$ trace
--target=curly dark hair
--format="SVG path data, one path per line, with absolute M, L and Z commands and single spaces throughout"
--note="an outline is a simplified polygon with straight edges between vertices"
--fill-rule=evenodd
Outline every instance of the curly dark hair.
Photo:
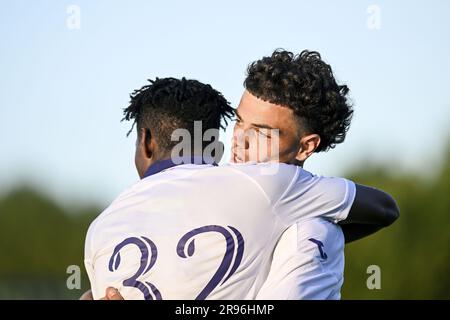
M 142 128 L 150 129 L 160 148 L 165 151 L 169 151 L 179 142 L 170 140 L 173 131 L 180 128 L 187 129 L 191 134 L 192 140 L 194 137 L 194 121 L 202 121 L 202 134 L 209 129 L 224 129 L 227 124 L 227 120 L 233 119 L 234 114 L 234 110 L 220 92 L 217 91 L 207 84 L 204 84 L 196 80 L 188 80 L 183 77 L 182 79 L 170 78 L 157 78 L 154 80 L 148 80 L 150 84 L 144 86 L 140 89 L 134 91 L 130 96 L 131 100 L 129 106 L 124 109 L 124 118 L 121 120 L 134 120 L 133 124 L 127 136 L 131 133 L 135 124 L 138 130 Z
M 333 75 L 331 67 L 322 60 L 318 52 L 304 50 L 299 55 L 295 55 L 291 52 L 280 49 L 276 49 L 270 57 L 265 57 L 250 64 L 247 71 L 247 76 L 244 82 L 245 88 L 253 95 L 268 102 L 288 107 L 293 110 L 300 120 L 300 125 L 305 133 L 317 133 L 321 138 L 321 142 L 315 152 L 326 151 L 333 147 L 337 144 L 343 142 L 348 131 L 353 113 L 352 107 L 347 97 L 349 90 L 346 85 L 338 85 Z

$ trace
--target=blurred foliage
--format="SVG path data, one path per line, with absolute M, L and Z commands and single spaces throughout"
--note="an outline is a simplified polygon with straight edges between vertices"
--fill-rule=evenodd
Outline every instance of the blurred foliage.
M 401 217 L 394 225 L 370 237 L 348 245 L 346 249 L 346 265 L 343 299 L 450 299 L 450 278 L 448 274 L 450 262 L 450 194 L 450 148 L 438 173 L 432 178 L 409 174 L 399 174 L 376 168 L 366 168 L 353 172 L 350 176 L 354 181 L 383 189 L 392 194 L 398 202 L 401 212 Z M 11 192 L 0 200 L 0 295 L 1 299 L 45 298 L 62 299 L 78 298 L 88 287 L 88 281 L 83 264 L 83 247 L 85 235 L 90 222 L 100 212 L 100 208 L 86 208 L 77 212 L 68 212 L 35 190 L 23 188 Z M 69 265 L 79 265 L 82 271 L 82 286 L 80 290 L 68 290 L 66 286 L 66 270 Z M 381 269 L 381 290 L 369 290 L 366 285 L 366 281 L 369 276 L 366 271 L 369 265 L 378 265 Z
M 33 299 L 78 298 L 83 291 L 90 287 L 84 269 L 83 261 L 84 247 L 84 240 L 89 224 L 100 211 L 96 208 L 87 208 L 77 212 L 68 212 L 59 207 L 55 203 L 36 191 L 24 187 L 11 192 L 0 201 L 0 250 L 1 254 L 0 273 L 0 299 Z M 66 281 L 69 275 L 66 271 L 69 265 L 76 265 L 80 267 L 82 274 L 82 286 L 80 290 L 67 290 Z
M 433 177 L 425 177 L 412 174 L 388 174 L 386 170 L 380 169 L 362 169 L 349 177 L 359 183 L 373 186 L 385 190 L 395 198 L 400 208 L 400 218 L 391 226 L 367 238 L 347 245 L 345 251 L 346 264 L 344 285 L 342 293 L 343 299 L 450 299 L 450 214 L 450 148 L 448 148 L 441 166 Z M 368 265 L 378 265 L 381 270 L 381 290 L 369 290 L 365 282 L 370 275 L 366 273 Z M 423 169 L 421 173 L 427 172 Z

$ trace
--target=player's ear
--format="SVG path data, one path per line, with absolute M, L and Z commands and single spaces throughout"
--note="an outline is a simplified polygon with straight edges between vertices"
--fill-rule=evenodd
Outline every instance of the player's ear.
M 140 150 L 140 153 L 149 159 L 153 157 L 154 151 L 154 147 L 155 143 L 151 133 L 151 130 L 147 128 L 141 128 L 139 131 L 138 135 L 137 146 Z
M 296 159 L 302 163 L 316 150 L 319 145 L 321 140 L 319 135 L 317 134 L 311 134 L 305 136 L 301 138 L 300 144 L 300 148 L 297 154 Z

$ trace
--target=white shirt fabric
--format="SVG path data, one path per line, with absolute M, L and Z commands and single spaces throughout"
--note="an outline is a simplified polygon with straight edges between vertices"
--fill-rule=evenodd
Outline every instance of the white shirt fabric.
M 256 299 L 268 277 L 275 248 L 284 231 L 295 224 L 300 229 L 303 222 L 320 216 L 337 222 L 346 218 L 355 195 L 355 184 L 343 178 L 328 178 L 315 176 L 300 167 L 282 164 L 234 164 L 219 166 L 186 164 L 173 167 L 143 179 L 125 191 L 105 210 L 94 221 L 89 228 L 85 245 L 85 265 L 90 281 L 94 299 L 103 297 L 107 286 L 117 287 L 125 299 Z M 312 248 L 319 248 L 314 242 Z
M 296 223 L 284 232 L 275 249 L 269 274 L 256 298 L 264 300 L 339 300 L 341 296 L 340 291 L 343 283 L 344 265 L 344 250 L 345 240 L 341 227 L 325 219 L 319 218 L 313 218 Z

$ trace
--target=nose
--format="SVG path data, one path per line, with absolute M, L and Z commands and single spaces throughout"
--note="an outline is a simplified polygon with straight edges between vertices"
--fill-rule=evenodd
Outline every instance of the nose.
M 245 150 L 249 149 L 249 137 L 243 129 L 235 129 L 233 133 L 233 139 L 232 144 L 233 148 L 239 148 Z

